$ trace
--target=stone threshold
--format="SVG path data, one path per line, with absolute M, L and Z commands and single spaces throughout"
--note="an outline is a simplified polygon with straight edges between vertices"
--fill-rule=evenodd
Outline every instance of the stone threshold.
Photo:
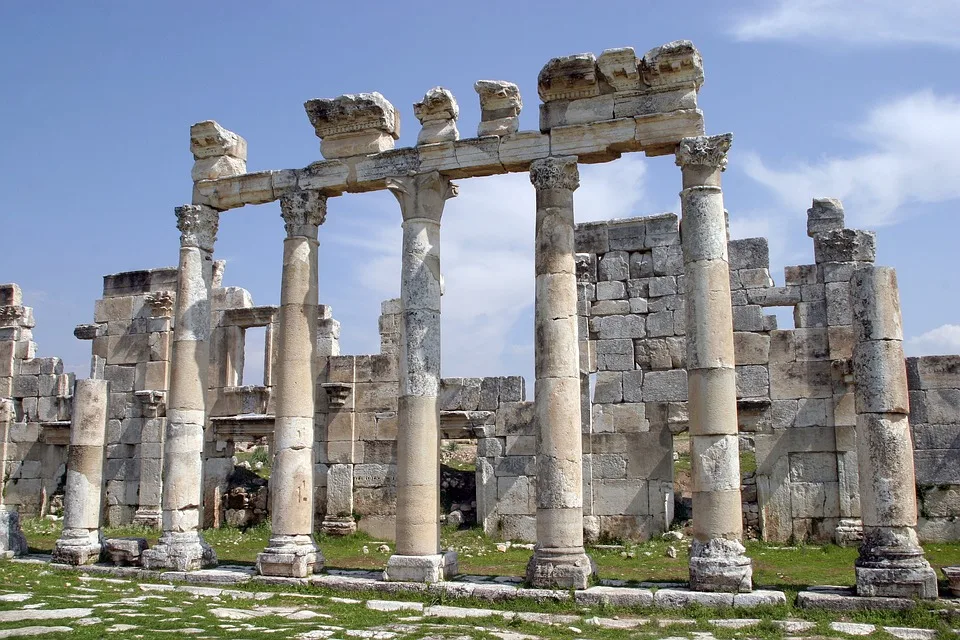
M 904 611 L 916 608 L 921 601 L 916 599 L 901 597 L 858 596 L 853 587 L 835 586 L 815 586 L 798 593 L 796 606 L 806 609 L 843 612 L 858 611 Z M 945 605 L 953 607 L 960 606 L 960 602 L 942 597 L 937 600 L 924 602 L 934 602 L 938 605 Z
M 453 580 L 429 584 L 409 582 L 389 582 L 381 580 L 382 572 L 342 570 L 333 570 L 306 578 L 273 577 L 256 575 L 254 567 L 230 565 L 190 572 L 148 570 L 137 567 L 120 567 L 102 563 L 78 566 L 53 563 L 48 556 L 35 554 L 13 559 L 15 563 L 48 564 L 52 569 L 127 579 L 212 585 L 278 585 L 323 587 L 342 592 L 409 593 L 440 594 L 456 598 L 473 598 L 494 602 L 529 600 L 537 602 L 572 602 L 583 605 L 641 606 L 668 609 L 678 609 L 694 604 L 710 607 L 727 607 L 746 608 L 787 603 L 783 591 L 755 590 L 749 593 L 715 593 L 691 591 L 672 582 L 664 588 L 648 588 L 653 583 L 644 583 L 639 587 L 622 586 L 619 581 L 609 581 L 620 586 L 598 585 L 579 591 L 525 588 L 520 578 L 465 575 Z

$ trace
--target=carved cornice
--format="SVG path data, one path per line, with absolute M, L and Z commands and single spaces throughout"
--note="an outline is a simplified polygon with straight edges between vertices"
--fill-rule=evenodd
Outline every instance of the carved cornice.
M 219 219 L 219 211 L 204 205 L 190 205 L 176 207 L 175 212 L 177 219 L 177 226 L 181 233 L 181 247 L 196 247 L 209 252 L 213 251 L 217 235 Z
M 19 320 L 25 316 L 25 308 L 22 306 L 2 306 L 0 309 L 0 320 L 6 321 L 15 320 Z
M 703 166 L 717 168 L 723 171 L 727 165 L 727 153 L 732 143 L 733 137 L 732 132 L 713 136 L 704 136 L 688 137 L 681 139 L 676 149 L 676 164 L 681 167 L 688 166 Z
M 566 189 L 574 192 L 579 186 L 579 175 L 576 156 L 563 156 L 559 157 L 548 157 L 534 161 L 530 167 L 530 180 L 537 190 L 550 189 Z
M 327 197 L 318 191 L 298 190 L 283 195 L 280 200 L 281 210 L 281 216 L 285 223 L 285 229 L 288 237 L 299 236 L 307 236 L 315 239 L 317 234 L 317 227 L 324 222 L 327 210 Z
M 387 177 L 385 186 L 394 194 L 401 206 L 404 221 L 417 218 L 433 220 L 439 223 L 442 216 L 445 200 L 458 196 L 458 187 L 447 178 L 436 171 L 418 174 L 414 173 L 404 176 Z
M 174 297 L 173 292 L 169 291 L 157 291 L 145 294 L 145 302 L 150 305 L 152 317 L 173 317 Z

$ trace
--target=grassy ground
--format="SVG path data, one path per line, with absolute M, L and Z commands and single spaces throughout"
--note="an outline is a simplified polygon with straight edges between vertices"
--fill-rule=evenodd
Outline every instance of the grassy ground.
M 264 446 L 258 446 L 250 451 L 236 453 L 237 463 L 248 462 L 251 466 L 251 470 L 262 478 L 269 478 L 271 473 L 272 457 Z M 255 467 L 257 462 L 261 463 L 260 469 Z

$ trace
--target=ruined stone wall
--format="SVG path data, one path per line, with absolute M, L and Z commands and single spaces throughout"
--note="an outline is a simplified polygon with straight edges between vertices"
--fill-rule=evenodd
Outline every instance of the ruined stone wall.
M 49 510 L 50 500 L 62 487 L 65 477 L 65 468 L 74 381 L 74 374 L 64 373 L 60 357 L 36 358 L 37 346 L 31 333 L 35 323 L 32 307 L 24 306 L 20 288 L 15 284 L 2 284 L 0 288 L 0 429 L 3 435 L 2 468 L 3 504 L 26 515 L 43 515 Z
M 915 468 L 917 483 L 918 521 L 918 534 L 923 541 L 944 541 L 960 539 L 960 356 L 929 356 L 906 359 L 910 394 L 910 418 L 915 450 Z

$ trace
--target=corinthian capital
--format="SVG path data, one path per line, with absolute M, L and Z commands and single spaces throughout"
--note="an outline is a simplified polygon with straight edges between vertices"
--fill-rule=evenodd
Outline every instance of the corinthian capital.
M 723 171 L 727 164 L 727 153 L 732 143 L 733 137 L 732 132 L 713 136 L 684 137 L 679 143 L 676 149 L 676 164 L 681 167 L 688 166 L 701 166 L 717 168 Z
M 418 218 L 432 220 L 439 223 L 443 212 L 445 201 L 458 195 L 458 187 L 436 171 L 432 172 L 387 178 L 386 185 L 400 203 L 402 215 L 405 221 Z
M 530 167 L 530 180 L 537 190 L 550 189 L 566 189 L 572 191 L 579 187 L 579 175 L 576 156 L 562 156 L 558 157 L 548 157 L 534 161 Z
M 181 233 L 181 247 L 196 247 L 209 252 L 213 251 L 218 229 L 219 211 L 205 205 L 183 205 L 174 209 L 177 217 L 177 226 Z
M 285 223 L 285 227 L 288 237 L 297 236 L 304 236 L 316 238 L 318 226 L 324 222 L 327 210 L 327 197 L 316 191 L 301 190 L 285 194 L 280 198 L 281 215 Z

